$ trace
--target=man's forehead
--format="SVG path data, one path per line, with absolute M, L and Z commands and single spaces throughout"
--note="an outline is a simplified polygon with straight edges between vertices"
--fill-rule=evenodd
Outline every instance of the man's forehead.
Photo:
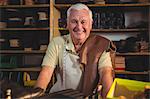
M 82 13 L 89 14 L 89 11 L 86 9 L 81 9 L 79 10 L 75 9 L 71 9 L 70 12 L 70 14 L 75 13 Z
M 89 18 L 90 17 L 89 13 L 86 9 L 78 10 L 73 9 L 70 14 L 70 18 Z

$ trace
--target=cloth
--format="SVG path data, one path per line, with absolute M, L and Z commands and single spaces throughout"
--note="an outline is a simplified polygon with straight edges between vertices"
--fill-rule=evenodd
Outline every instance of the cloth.
M 61 82 L 61 74 L 57 74 L 57 80 L 56 84 L 52 87 L 51 92 L 59 91 L 62 90 L 71 88 L 75 90 L 79 82 L 81 76 L 81 72 L 80 65 L 77 60 L 79 58 L 76 52 L 75 53 L 75 49 L 71 39 L 70 35 L 66 35 L 66 40 L 65 40 L 61 37 L 57 37 L 53 39 L 49 45 L 45 56 L 43 60 L 42 66 L 49 66 L 53 68 L 57 68 L 55 67 L 58 66 L 58 68 L 63 68 L 63 78 L 65 78 L 65 80 L 63 80 L 63 85 Z M 99 58 L 98 67 L 99 69 L 104 67 L 108 66 L 112 67 L 111 59 L 110 57 L 110 53 L 105 51 L 102 54 L 100 60 Z M 65 69 L 66 68 L 68 69 Z
M 78 51 L 80 59 L 80 64 L 82 64 L 83 69 L 83 73 L 82 78 L 79 85 L 78 90 L 79 90 L 85 95 L 83 96 L 88 96 L 93 94 L 97 88 L 97 85 L 102 83 L 100 78 L 101 76 L 99 72 L 102 69 L 98 70 L 98 62 L 101 57 L 101 56 L 105 50 L 106 51 L 113 53 L 111 52 L 114 50 L 111 47 L 112 44 L 111 41 L 101 36 L 93 34 L 90 34 L 88 38 L 84 43 L 79 51 Z M 112 51 L 110 51 L 111 49 Z M 103 73 L 102 75 L 104 75 Z M 111 54 L 110 55 L 111 57 Z

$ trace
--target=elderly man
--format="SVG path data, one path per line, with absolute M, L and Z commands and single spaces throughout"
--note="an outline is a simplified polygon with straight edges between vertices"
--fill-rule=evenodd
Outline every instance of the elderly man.
M 73 5 L 68 9 L 67 14 L 67 29 L 69 30 L 70 34 L 63 36 L 57 37 L 52 40 L 49 45 L 42 63 L 42 69 L 37 80 L 35 87 L 39 87 L 43 89 L 46 89 L 48 84 L 50 81 L 54 72 L 55 69 L 56 71 L 56 75 L 57 79 L 56 83 L 52 87 L 50 92 L 56 92 L 58 91 L 73 88 L 72 89 L 78 90 L 83 93 L 85 97 L 93 94 L 93 91 L 97 88 L 98 84 L 102 84 L 102 97 L 105 98 L 110 88 L 113 81 L 113 72 L 112 63 L 110 55 L 110 51 L 112 51 L 111 41 L 103 37 L 89 33 L 91 32 L 93 20 L 92 17 L 92 13 L 90 9 L 85 5 L 80 3 Z

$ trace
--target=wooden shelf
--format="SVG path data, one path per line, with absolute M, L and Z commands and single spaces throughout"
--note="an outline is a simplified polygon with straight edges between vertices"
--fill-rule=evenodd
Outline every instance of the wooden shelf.
M 91 32 L 135 32 L 148 31 L 148 29 L 144 28 L 140 28 L 142 29 L 92 29 Z M 67 29 L 65 28 L 59 28 L 60 31 L 67 31 Z
M 10 68 L 8 69 L 0 68 L 0 71 L 5 72 L 39 72 L 41 69 L 41 67 L 29 67 L 27 68 Z
M 147 31 L 149 29 L 143 28 L 139 29 L 92 29 L 92 32 L 136 32 Z
M 18 50 L 0 50 L 0 54 L 44 54 L 45 52 L 46 51 L 34 50 L 30 51 Z
M 150 6 L 150 3 L 138 3 L 134 4 L 88 4 L 89 7 L 146 7 Z M 54 6 L 59 9 L 66 8 L 70 7 L 72 5 L 70 4 L 55 4 Z
M 33 71 L 37 72 L 41 70 L 41 67 L 25 67 L 27 68 L 23 67 L 25 68 L 11 68 L 3 69 L 5 68 L 0 68 L 0 71 L 9 72 L 28 72 L 30 71 L 35 72 Z M 149 74 L 149 71 L 139 72 L 123 71 L 115 70 L 115 74 L 125 74 L 138 75 L 145 75 Z
M 0 31 L 1 31 L 5 30 L 3 31 L 9 30 L 7 31 L 11 30 L 15 30 L 13 31 L 18 30 L 16 31 L 20 30 L 24 31 L 25 30 L 29 31 L 32 30 L 49 30 L 51 28 L 47 27 L 45 28 L 1 28 Z
M 149 56 L 150 54 L 150 52 L 135 52 L 123 53 L 118 53 L 117 51 L 116 55 L 119 56 Z
M 50 5 L 48 4 L 36 4 L 34 5 L 1 5 L 0 8 L 37 8 L 50 7 Z
M 126 71 L 115 70 L 115 74 L 125 74 L 138 75 L 148 75 L 150 72 L 150 71 L 138 72 Z

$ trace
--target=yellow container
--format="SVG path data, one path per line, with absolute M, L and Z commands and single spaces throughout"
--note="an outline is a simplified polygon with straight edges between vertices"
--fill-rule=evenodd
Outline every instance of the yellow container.
M 36 82 L 36 80 L 31 80 L 30 75 L 26 72 L 24 72 L 24 79 L 23 77 L 24 81 L 24 86 L 34 86 Z
M 115 79 L 107 95 L 107 99 L 133 99 L 133 97 L 138 95 L 139 94 L 143 93 L 144 91 L 144 87 L 146 86 L 150 86 L 150 82 L 145 82 L 133 80 L 123 79 L 119 78 L 115 78 Z M 122 97 L 124 98 L 121 98 Z

